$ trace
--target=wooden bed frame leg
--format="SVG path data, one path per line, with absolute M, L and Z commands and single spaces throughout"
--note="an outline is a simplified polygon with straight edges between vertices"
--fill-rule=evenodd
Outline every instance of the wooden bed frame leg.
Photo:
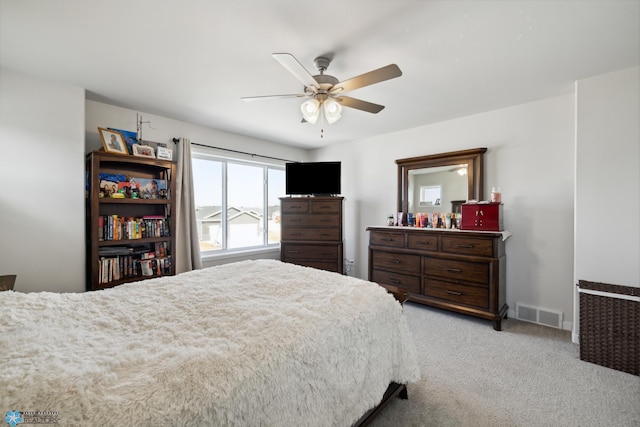
M 387 389 L 384 395 L 382 400 L 376 407 L 371 409 L 360 418 L 357 422 L 352 425 L 352 427 L 363 427 L 368 425 L 371 421 L 382 409 L 385 406 L 395 397 L 402 399 L 408 399 L 408 395 L 406 385 L 392 382 Z
M 407 400 L 408 398 L 408 393 L 406 385 L 405 385 L 401 391 L 399 392 L 398 396 L 400 399 Z

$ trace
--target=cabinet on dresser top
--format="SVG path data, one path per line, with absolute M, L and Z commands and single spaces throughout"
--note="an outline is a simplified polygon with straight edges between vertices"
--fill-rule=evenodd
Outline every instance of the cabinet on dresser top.
M 401 289 L 407 292 L 409 300 L 419 303 L 470 315 L 493 321 L 494 330 L 501 330 L 501 321 L 506 315 L 508 308 L 505 297 L 506 285 L 506 261 L 504 235 L 499 232 L 470 232 L 458 230 L 437 230 L 403 227 L 369 227 L 370 236 L 369 249 L 369 279 L 393 290 Z
M 289 197 L 281 199 L 281 261 L 337 272 L 343 274 L 343 235 L 342 231 L 343 217 L 342 213 L 343 197 Z

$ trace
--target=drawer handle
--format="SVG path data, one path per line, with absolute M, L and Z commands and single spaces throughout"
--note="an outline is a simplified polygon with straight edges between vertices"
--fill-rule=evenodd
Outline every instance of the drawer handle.
M 391 261 L 396 264 L 401 264 L 401 261 L 396 259 Z
M 429 245 L 432 243 L 428 242 L 417 242 L 417 244 L 422 245 Z
M 332 255 L 332 252 L 323 252 L 322 255 Z
M 322 233 L 319 235 L 324 236 L 330 236 L 330 234 L 328 233 Z
M 292 254 L 299 254 L 300 252 L 301 251 L 294 250 L 291 250 L 287 251 L 287 253 Z
M 462 294 L 462 293 L 454 291 L 446 290 L 444 291 L 448 294 L 459 296 L 463 295 Z
M 328 219 L 323 219 L 319 222 L 328 223 L 332 221 Z
M 447 268 L 447 271 L 452 272 L 459 273 L 463 271 L 459 269 Z
M 385 241 L 392 241 L 392 239 L 390 238 L 381 238 L 378 240 Z
M 389 279 L 389 282 L 396 284 L 400 284 L 401 282 L 401 281 L 394 279 Z
M 471 244 L 466 244 L 468 245 L 458 245 L 458 248 L 472 248 L 475 246 Z

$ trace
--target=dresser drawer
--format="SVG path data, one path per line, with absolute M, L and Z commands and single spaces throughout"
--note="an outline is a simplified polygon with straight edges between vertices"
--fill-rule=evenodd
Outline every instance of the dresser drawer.
M 407 241 L 407 248 L 412 249 L 427 251 L 438 251 L 438 236 L 429 235 L 409 234 Z
M 442 252 L 457 254 L 480 256 L 491 257 L 493 254 L 493 240 L 491 239 L 476 238 L 470 237 L 448 237 L 442 236 Z
M 291 263 L 295 263 L 295 264 L 332 272 L 336 272 L 342 274 L 339 266 L 336 260 L 330 261 L 303 260 L 291 260 L 290 259 Z M 285 262 L 289 262 L 289 260 L 283 260 Z
M 489 264 L 472 262 L 443 259 L 424 257 L 423 259 L 425 275 L 434 276 L 445 278 L 454 279 L 458 281 L 472 282 L 485 285 L 489 280 Z
M 409 292 L 418 293 L 420 292 L 420 276 L 412 276 L 398 273 L 390 272 L 374 269 L 372 272 L 372 276 L 371 281 L 375 282 L 381 285 L 392 285 L 403 289 Z
M 342 204 L 341 202 L 322 200 L 310 200 L 310 212 L 315 214 L 330 213 L 340 213 Z
M 340 227 L 341 218 L 339 214 L 316 215 L 302 214 L 286 214 L 282 216 L 282 226 L 287 227 L 318 227 L 329 228 L 333 227 L 336 228 Z
M 489 305 L 488 288 L 486 287 L 467 285 L 442 281 L 430 278 L 426 278 L 423 293 L 426 296 L 458 304 L 462 304 L 483 309 L 487 309 Z
M 282 247 L 281 253 L 285 260 L 299 260 L 304 259 L 323 260 L 334 261 L 337 259 L 339 250 L 338 245 L 324 245 L 302 244 L 291 244 L 285 243 Z
M 399 273 L 413 274 L 420 275 L 420 256 L 416 255 L 398 254 L 389 252 L 373 251 L 372 254 L 372 263 L 373 269 L 379 269 L 388 270 Z
M 392 247 L 401 248 L 405 248 L 405 240 L 404 233 L 396 233 L 374 232 L 370 232 L 370 244 L 373 245 Z
M 282 203 L 281 204 L 282 213 L 305 213 L 309 212 L 309 200 L 303 199 L 293 198 L 295 199 L 281 199 Z
M 338 228 L 329 228 L 325 229 L 315 228 L 302 228 L 286 228 L 281 230 L 281 240 L 305 240 L 328 241 L 341 241 L 341 230 Z

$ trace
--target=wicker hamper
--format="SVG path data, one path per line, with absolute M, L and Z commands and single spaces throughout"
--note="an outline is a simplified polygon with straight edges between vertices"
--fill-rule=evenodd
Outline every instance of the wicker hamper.
M 580 346 L 580 359 L 589 362 L 621 371 L 640 376 L 640 288 L 592 282 L 579 280 Z

